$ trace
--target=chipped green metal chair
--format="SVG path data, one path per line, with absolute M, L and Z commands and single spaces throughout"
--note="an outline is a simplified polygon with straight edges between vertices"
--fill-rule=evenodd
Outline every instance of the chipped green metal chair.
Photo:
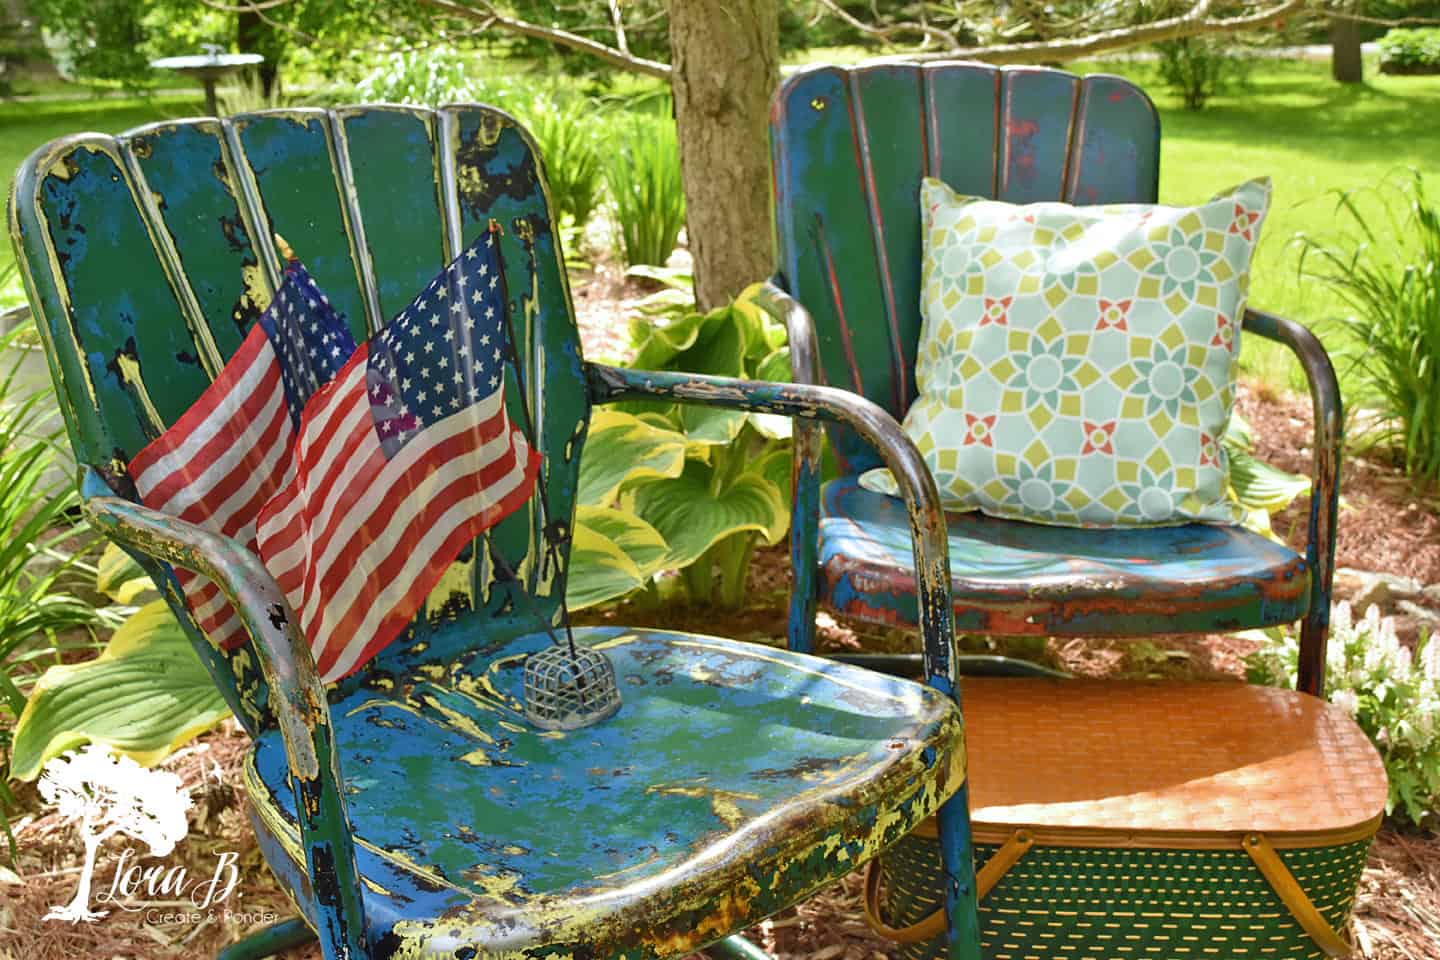
M 829 388 L 626 371 L 583 361 L 540 160 L 529 137 L 500 111 L 459 104 L 434 111 L 386 106 L 271 112 L 152 125 L 115 137 L 84 133 L 43 146 L 18 171 L 8 221 L 82 476 L 86 512 L 94 524 L 140 558 L 190 632 L 196 649 L 254 743 L 244 769 L 252 821 L 264 856 L 304 916 L 253 934 L 221 956 L 258 957 L 318 934 L 325 957 L 674 957 L 719 941 L 735 953 L 753 949 L 728 937 L 855 869 L 938 809 L 948 864 L 953 957 L 978 960 L 960 709 L 952 662 L 946 545 L 933 482 L 894 421 L 872 403 Z M 418 620 L 367 668 L 327 689 L 273 579 L 240 545 L 138 505 L 126 466 L 133 454 L 190 406 L 234 351 L 278 285 L 275 232 L 287 238 L 361 338 L 392 314 L 493 216 L 502 223 L 518 358 L 508 400 L 516 423 L 521 392 L 528 393 L 551 519 L 536 500 L 468 548 Z M 579 465 L 592 403 L 651 397 L 845 421 L 870 442 L 907 489 L 926 649 L 926 686 L 787 651 L 659 630 L 576 628 L 578 642 L 603 649 L 616 667 L 625 705 L 603 724 L 570 733 L 531 728 L 520 711 L 521 662 L 559 618 Z M 175 565 L 212 577 L 242 613 L 250 640 L 221 651 L 196 630 L 177 589 Z
M 920 180 L 933 175 L 963 193 L 1022 203 L 1059 200 L 1080 204 L 1157 201 L 1160 120 L 1143 91 L 1118 77 L 958 62 L 809 68 L 787 78 L 773 98 L 770 123 L 778 272 L 767 293 L 771 311 L 787 319 L 795 380 L 851 389 L 901 418 L 916 396 L 914 369 L 920 330 Z M 1020 636 L 1129 636 L 1220 632 L 1302 621 L 1299 689 L 1320 692 L 1333 577 L 1342 407 L 1333 368 L 1319 340 L 1298 323 L 1247 308 L 1243 331 L 1281 343 L 1295 353 L 1308 379 L 1315 412 L 1311 499 L 1305 550 L 1299 553 L 1242 528 L 1199 524 L 1147 529 L 1081 531 L 963 513 L 948 518 L 957 630 L 976 634 Z M 798 425 L 791 536 L 795 583 L 790 620 L 791 650 L 811 650 L 817 601 L 860 619 L 895 626 L 916 626 L 915 571 L 906 550 L 904 512 L 894 500 L 859 487 L 858 476 L 879 463 L 874 453 L 844 428 L 829 431 L 841 476 L 821 486 L 819 426 Z

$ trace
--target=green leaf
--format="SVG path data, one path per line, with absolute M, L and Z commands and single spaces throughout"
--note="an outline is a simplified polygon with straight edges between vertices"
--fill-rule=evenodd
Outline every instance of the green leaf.
M 670 547 L 665 567 L 678 568 L 691 564 L 713 544 L 734 533 L 752 530 L 758 532 L 770 543 L 777 542 L 787 529 L 789 520 L 788 503 L 777 486 L 756 473 L 747 472 L 719 496 L 712 493 L 709 484 L 711 471 L 703 464 L 691 460 L 680 478 L 643 486 L 634 492 L 635 512 L 659 532 Z
M 37 681 L 14 732 L 10 774 L 22 780 L 32 780 L 50 758 L 86 742 L 103 743 L 147 766 L 158 762 L 182 744 L 230 716 L 228 707 L 193 649 L 190 640 L 162 600 L 143 606 L 117 630 L 104 652 L 92 662 L 52 667 Z
M 1253 431 L 1248 422 L 1237 412 L 1232 412 L 1230 421 L 1225 432 L 1222 437 L 1222 443 L 1229 452 L 1233 453 L 1237 452 L 1246 453 L 1253 452 L 1254 446 Z
M 144 604 L 158 598 L 159 594 L 153 582 L 133 557 L 114 543 L 108 543 L 99 559 L 96 580 L 97 589 L 117 603 L 125 605 Z
M 678 477 L 683 470 L 687 437 L 679 432 L 659 426 L 655 417 L 643 419 L 614 409 L 597 408 L 593 414 L 579 473 L 577 502 L 584 505 L 607 506 L 613 502 L 624 483 L 646 477 Z
M 630 324 L 631 340 L 635 347 L 635 356 L 631 366 L 637 369 L 650 370 L 660 370 L 669 369 L 673 360 L 678 354 L 694 345 L 706 321 L 706 316 L 697 312 L 662 320 L 635 319 Z
M 630 556 L 619 545 L 594 528 L 577 523 L 572 537 L 566 593 L 566 601 L 570 611 L 578 610 L 622 596 L 642 586 L 648 579 Z
M 1279 469 L 1256 458 L 1248 452 L 1231 451 L 1229 457 L 1231 487 L 1237 501 L 1245 508 L 1275 513 L 1288 507 L 1296 498 L 1310 490 L 1309 479 Z
M 668 546 L 660 533 L 638 516 L 628 511 L 615 508 L 580 505 L 576 511 L 576 527 L 583 526 L 604 536 L 627 554 L 643 576 L 647 578 L 663 569 L 663 563 L 668 553 Z

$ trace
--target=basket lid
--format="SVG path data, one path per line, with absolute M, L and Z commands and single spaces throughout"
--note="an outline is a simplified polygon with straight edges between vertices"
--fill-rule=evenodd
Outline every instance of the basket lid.
M 978 834 L 990 827 L 1180 834 L 1246 833 L 1285 834 L 1362 834 L 1372 833 L 1387 799 L 1387 782 L 1381 758 L 1345 710 L 1302 693 L 1231 683 L 969 678 L 962 687 L 973 820 Z

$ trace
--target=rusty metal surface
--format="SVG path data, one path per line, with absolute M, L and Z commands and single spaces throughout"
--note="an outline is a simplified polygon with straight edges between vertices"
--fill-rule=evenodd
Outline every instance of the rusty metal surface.
M 769 915 L 869 859 L 935 810 L 964 777 L 959 715 L 950 699 L 923 686 L 832 662 L 715 638 L 650 630 L 577 629 L 577 642 L 602 650 L 614 665 L 627 699 L 619 713 L 603 724 L 570 732 L 540 730 L 523 722 L 522 658 L 551 642 L 542 632 L 491 645 L 436 677 L 428 670 L 377 674 L 330 706 L 366 892 L 366 913 L 375 950 L 384 956 L 489 956 L 662 957 L 679 955 L 743 926 L 745 918 Z M 283 875 L 303 869 L 281 737 L 267 732 L 259 740 L 245 772 L 257 829 L 286 856 L 277 866 Z
M 808 67 L 787 78 L 772 100 L 771 135 L 779 271 L 761 305 L 789 326 L 797 381 L 853 389 L 899 418 L 914 398 L 912 370 L 920 331 L 919 284 L 921 249 L 918 190 L 922 176 L 936 176 L 963 193 L 1017 202 L 1060 200 L 1073 203 L 1154 202 L 1158 196 L 1159 117 L 1145 92 L 1121 78 L 1097 74 L 1078 77 L 1055 69 L 943 63 Z M 1340 401 L 1332 369 L 1318 341 L 1300 325 L 1250 309 L 1244 329 L 1283 342 L 1298 354 L 1309 381 L 1317 415 L 1312 506 L 1305 556 L 1276 553 L 1273 546 L 1244 534 L 1098 533 L 1094 547 L 1063 534 L 965 519 L 951 523 L 958 628 L 973 632 L 1132 636 L 1163 632 L 1211 632 L 1302 620 L 1301 690 L 1321 691 L 1332 575 L 1340 448 Z M 839 487 L 822 498 L 814 436 L 797 435 L 791 549 L 795 572 L 790 641 L 795 650 L 813 645 L 813 608 L 817 599 L 861 618 L 910 626 L 917 622 L 914 569 L 893 537 L 892 518 Z M 828 430 L 843 478 L 856 476 L 879 461 L 851 430 Z
M 506 891 L 486 870 L 519 862 L 499 842 L 462 854 L 459 835 L 433 837 L 442 872 L 401 870 L 412 886 L 386 888 L 383 872 L 414 845 L 393 807 L 414 789 L 432 825 L 449 819 L 454 799 L 491 797 L 492 777 L 514 776 L 513 757 L 469 749 L 459 758 L 409 724 L 406 705 L 430 714 L 430 733 L 488 744 L 520 743 L 502 716 L 465 712 L 489 704 L 478 670 L 558 615 L 578 466 L 593 398 L 664 393 L 683 402 L 752 406 L 792 416 L 846 418 L 887 451 L 902 485 L 922 502 L 912 513 L 931 691 L 837 664 L 801 669 L 803 659 L 730 644 L 721 655 L 694 638 L 668 637 L 646 653 L 677 684 L 721 700 L 708 719 L 733 714 L 771 681 L 784 690 L 762 714 L 788 716 L 770 743 L 750 729 L 729 739 L 692 716 L 658 724 L 693 736 L 653 750 L 635 726 L 616 725 L 611 763 L 633 762 L 632 794 L 656 762 L 728 769 L 747 760 L 763 787 L 747 811 L 754 830 L 716 819 L 706 786 L 678 786 L 655 809 L 700 809 L 679 848 L 708 853 L 644 873 L 658 862 L 634 851 L 620 864 L 646 879 L 612 884 L 613 911 L 539 890 L 528 907 L 532 956 L 673 956 L 750 924 L 850 869 L 938 806 L 949 872 L 956 959 L 979 960 L 951 636 L 948 565 L 933 483 L 894 421 L 874 406 L 825 390 L 686 378 L 684 382 L 583 365 L 541 162 L 529 135 L 502 112 L 474 104 L 433 110 L 393 107 L 285 110 L 157 124 L 115 137 L 87 134 L 52 142 L 27 159 L 11 189 L 9 225 L 73 447 L 86 470 L 82 489 L 95 524 L 138 556 L 166 596 L 236 715 L 257 740 L 253 782 L 262 850 L 317 930 L 326 960 L 341 957 L 502 955 L 522 933 L 508 914 L 496 934 L 486 899 Z M 504 224 L 516 375 L 506 382 L 512 417 L 534 410 L 532 443 L 545 454 L 544 494 L 464 551 L 416 621 L 363 672 L 325 689 L 271 579 L 237 544 L 132 504 L 129 458 L 193 403 L 268 304 L 278 278 L 278 232 L 297 252 L 360 337 L 380 324 L 395 297 L 419 287 L 492 218 Z M 194 626 L 175 582 L 172 565 L 195 569 L 218 583 L 246 622 L 252 641 L 219 651 Z M 878 683 L 910 705 L 888 728 L 860 726 L 876 743 L 831 758 L 847 772 L 830 780 L 807 765 L 865 701 L 865 724 L 878 721 L 870 691 Z M 650 696 L 626 695 L 638 721 L 665 704 L 666 684 L 637 659 L 634 674 Z M 542 832 L 606 858 L 573 810 L 553 818 Z M 764 663 L 765 681 L 722 683 L 700 675 L 717 655 L 725 664 Z M 556 745 L 542 735 L 531 741 L 530 774 L 591 775 L 542 752 Z M 463 902 L 448 899 L 438 915 L 471 923 L 475 949 L 427 909 L 473 880 Z M 370 781 L 377 747 L 405 768 Z M 500 840 L 509 830 L 504 818 L 468 826 Z M 400 707 L 346 713 L 365 696 Z M 375 861 L 376 837 L 391 826 L 387 856 Z M 591 754 L 595 743 L 577 736 L 566 748 Z M 582 803 L 606 797 L 575 784 Z M 542 800 L 559 788 L 535 786 Z

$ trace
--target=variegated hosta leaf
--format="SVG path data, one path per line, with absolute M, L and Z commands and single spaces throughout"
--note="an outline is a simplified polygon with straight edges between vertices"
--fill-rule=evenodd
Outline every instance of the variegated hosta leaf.
M 640 418 L 614 409 L 596 408 L 593 413 L 579 473 L 577 503 L 605 507 L 612 504 L 625 481 L 646 477 L 678 477 L 683 469 L 687 439 L 682 433 L 656 425 L 665 422 L 663 417 Z
M 582 526 L 601 534 L 621 548 L 631 559 L 644 577 L 650 577 L 661 570 L 668 551 L 667 545 L 660 533 L 638 516 L 628 511 L 616 508 L 579 505 L 576 512 L 576 527 Z
M 150 578 L 135 559 L 114 543 L 108 543 L 102 553 L 97 566 L 96 588 L 118 604 L 127 605 L 143 604 L 158 598 L 159 594 Z
M 1299 496 L 1310 490 L 1310 480 L 1277 468 L 1258 459 L 1248 452 L 1229 450 L 1230 484 L 1237 501 L 1248 510 L 1262 510 L 1274 513 L 1286 508 Z
M 85 742 L 103 743 L 147 766 L 156 763 L 184 743 L 230 716 L 230 711 L 192 647 L 191 642 L 164 602 L 158 599 L 141 608 L 115 632 L 105 650 L 93 661 L 49 668 L 37 682 L 14 731 L 10 773 L 21 780 L 33 779 L 49 759 Z
M 567 606 L 573 611 L 622 596 L 644 585 L 647 577 L 631 557 L 617 543 L 594 528 L 577 522 L 572 535 L 566 593 Z
M 750 467 L 750 472 L 754 472 L 766 479 L 782 492 L 790 491 L 792 484 L 793 457 L 791 449 L 787 448 L 773 449 L 762 456 L 760 460 Z
M 682 352 L 691 348 L 700 336 L 706 321 L 705 314 L 690 313 L 664 321 L 655 319 L 635 319 L 630 323 L 631 340 L 635 347 L 635 356 L 631 365 L 638 369 L 654 370 L 669 369 L 675 357 Z
M 755 472 L 747 472 L 718 496 L 710 491 L 710 470 L 703 464 L 691 460 L 681 478 L 641 486 L 633 494 L 635 511 L 661 534 L 669 546 L 665 567 L 678 568 L 691 564 L 713 544 L 732 534 L 744 531 L 757 531 L 770 543 L 777 542 L 788 527 L 789 515 L 787 499 L 776 485 Z

